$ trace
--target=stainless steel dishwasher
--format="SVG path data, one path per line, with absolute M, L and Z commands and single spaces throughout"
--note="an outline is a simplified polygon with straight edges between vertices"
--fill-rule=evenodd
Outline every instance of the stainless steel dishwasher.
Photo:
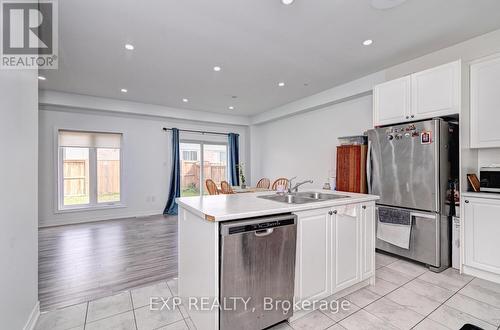
M 232 222 L 222 223 L 220 229 L 220 252 L 221 256 L 220 271 L 220 330 L 258 330 L 266 328 L 289 318 L 293 315 L 293 304 L 297 229 L 296 224 L 297 216 L 289 214 L 258 218 Z M 280 300 L 290 302 L 290 308 L 285 304 L 279 304 Z

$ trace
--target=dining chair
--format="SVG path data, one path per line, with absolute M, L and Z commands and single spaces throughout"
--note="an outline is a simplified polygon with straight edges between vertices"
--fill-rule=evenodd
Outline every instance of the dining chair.
M 213 180 L 209 179 L 207 179 L 206 182 L 206 187 L 210 195 L 219 195 L 219 191 L 216 184 Z
M 230 184 L 226 181 L 221 181 L 221 190 L 222 194 L 234 194 L 234 193 L 233 189 L 232 189 Z
M 270 189 L 270 180 L 267 178 L 263 178 L 259 180 L 256 186 L 256 188 Z
M 272 190 L 277 190 L 278 186 L 284 186 L 286 190 L 288 188 L 289 180 L 286 178 L 279 178 L 275 180 L 272 185 Z

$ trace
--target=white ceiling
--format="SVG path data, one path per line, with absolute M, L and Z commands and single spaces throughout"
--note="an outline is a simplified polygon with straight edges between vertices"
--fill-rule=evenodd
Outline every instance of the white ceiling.
M 64 0 L 59 2 L 59 69 L 45 71 L 46 81 L 39 83 L 42 89 L 53 90 L 120 99 L 187 109 L 243 115 L 254 115 L 388 67 L 500 28 L 500 0 L 409 0 L 401 6 L 388 10 L 375 10 L 370 5 L 370 0 L 296 0 L 292 6 L 284 6 L 277 0 Z M 364 39 L 374 39 L 374 44 L 368 47 L 361 46 Z M 135 51 L 124 50 L 125 42 L 135 45 Z M 214 65 L 221 65 L 222 71 L 217 73 L 212 70 Z M 277 87 L 278 81 L 286 81 L 286 87 Z M 126 94 L 120 92 L 121 87 L 129 90 Z M 188 98 L 190 103 L 183 103 L 181 98 Z M 227 109 L 231 104 L 236 110 Z

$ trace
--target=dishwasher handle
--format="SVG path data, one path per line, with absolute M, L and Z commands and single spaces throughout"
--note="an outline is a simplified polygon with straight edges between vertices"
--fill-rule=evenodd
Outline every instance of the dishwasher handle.
M 260 237 L 264 237 L 269 235 L 273 233 L 274 229 L 272 228 L 267 228 L 269 229 L 259 230 L 255 231 L 255 236 Z

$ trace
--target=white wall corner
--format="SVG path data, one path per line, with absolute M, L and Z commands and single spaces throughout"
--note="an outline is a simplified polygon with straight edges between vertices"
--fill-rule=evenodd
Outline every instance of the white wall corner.
M 23 326 L 23 330 L 34 330 L 40 315 L 40 303 L 41 302 L 37 301 L 24 327 Z
M 385 69 L 383 70 L 344 84 L 298 100 L 256 115 L 251 118 L 251 124 L 256 125 L 305 112 L 311 111 L 339 103 L 371 93 L 375 85 L 386 81 Z
M 62 107 L 68 109 L 80 109 L 109 112 L 140 115 L 193 121 L 246 126 L 250 124 L 250 118 L 246 116 L 241 116 L 222 114 L 212 112 L 182 109 L 174 108 L 158 105 L 135 102 L 70 93 L 47 90 L 41 90 L 39 94 L 39 105 L 46 106 Z

